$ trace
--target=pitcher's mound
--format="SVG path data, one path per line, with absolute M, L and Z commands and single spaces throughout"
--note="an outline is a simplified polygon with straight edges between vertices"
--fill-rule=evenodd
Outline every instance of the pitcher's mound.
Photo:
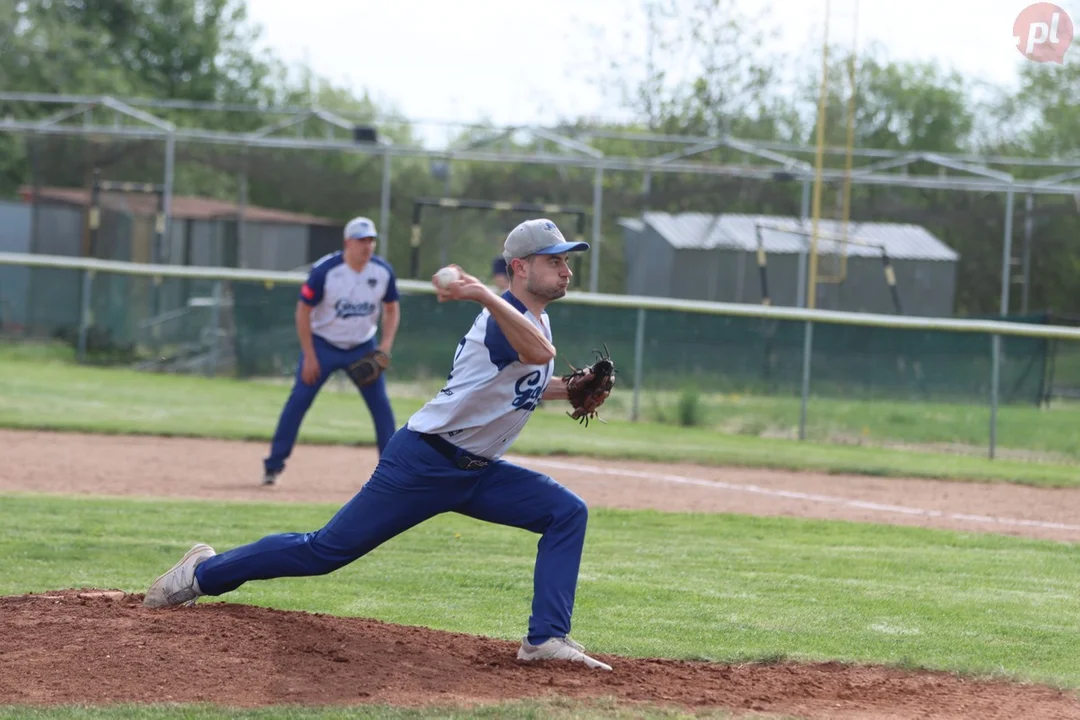
M 526 665 L 515 660 L 517 643 L 372 621 L 207 601 L 190 608 L 143 609 L 141 596 L 114 590 L 80 589 L 0 599 L 0 704 L 212 703 L 225 706 L 389 704 L 398 705 L 463 705 L 542 697 L 602 698 L 688 708 L 721 707 L 815 718 L 1080 718 L 1080 701 L 1073 694 L 1038 685 L 964 679 L 945 673 L 919 673 L 874 666 L 787 663 L 727 665 L 597 655 L 615 668 L 614 672 L 595 671 L 570 663 Z

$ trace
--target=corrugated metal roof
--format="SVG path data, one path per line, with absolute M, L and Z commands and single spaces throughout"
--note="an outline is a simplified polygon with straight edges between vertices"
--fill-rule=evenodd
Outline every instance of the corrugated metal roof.
M 172 218 L 177 219 L 207 220 L 222 219 L 232 219 L 239 215 L 239 206 L 235 203 L 206 197 L 174 195 L 172 199 Z M 339 224 L 328 218 L 251 205 L 244 207 L 244 217 L 247 222 L 333 226 Z M 153 216 L 157 211 L 157 199 L 155 195 L 130 192 L 109 192 L 101 194 L 100 201 L 105 209 L 130 212 L 136 215 Z M 85 207 L 91 203 L 91 193 L 88 189 L 59 187 L 39 187 L 38 196 L 41 201 L 54 202 Z M 19 191 L 24 200 L 28 202 L 32 199 L 32 187 L 22 186 Z
M 798 253 L 806 246 L 812 226 L 809 220 L 804 223 L 795 218 L 763 215 L 684 213 L 676 215 L 658 212 L 646 212 L 641 219 L 677 249 L 708 249 L 720 247 L 757 252 L 757 225 L 761 226 L 762 242 L 767 253 Z M 882 245 L 891 258 L 952 261 L 959 255 L 921 226 L 910 224 L 870 222 L 849 224 L 846 243 L 848 256 L 880 257 Z M 830 219 L 820 219 L 819 224 L 819 253 L 833 254 L 842 245 L 829 237 L 843 238 L 843 223 Z

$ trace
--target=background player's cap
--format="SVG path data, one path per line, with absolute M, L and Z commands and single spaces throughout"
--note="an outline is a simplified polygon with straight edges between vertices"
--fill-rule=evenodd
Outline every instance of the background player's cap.
M 503 256 L 507 261 L 517 258 L 523 258 L 535 254 L 557 254 L 588 250 L 590 246 L 584 242 L 567 242 L 556 225 L 548 219 L 541 218 L 524 221 L 512 230 L 505 241 Z
M 349 221 L 344 230 L 344 239 L 359 239 L 371 237 L 378 237 L 374 222 L 370 219 L 366 217 L 356 217 Z

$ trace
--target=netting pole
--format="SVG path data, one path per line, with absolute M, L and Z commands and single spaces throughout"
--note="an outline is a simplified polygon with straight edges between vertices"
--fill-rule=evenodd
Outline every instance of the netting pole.
M 439 268 L 448 264 L 449 251 L 448 251 L 450 223 L 456 220 L 457 214 L 451 214 L 449 221 L 440 223 L 438 243 L 439 249 Z M 445 176 L 443 179 L 443 197 L 449 197 L 451 188 L 451 166 L 448 160 L 446 163 Z
M 594 182 L 592 237 L 592 242 L 590 262 L 590 292 L 598 292 L 600 257 L 601 223 L 603 176 L 603 166 L 598 164 L 595 171 Z
M 644 342 L 646 311 L 644 307 L 637 310 L 637 322 L 635 335 L 634 358 L 633 389 L 631 416 L 631 421 L 637 421 L 639 417 L 639 402 L 643 370 Z
M 816 131 L 815 178 L 813 188 L 812 226 L 810 244 L 808 278 L 807 283 L 808 289 L 807 308 L 816 309 L 818 277 L 818 255 L 819 223 L 821 212 L 821 201 L 823 177 L 828 76 L 828 34 L 830 10 L 830 2 L 826 0 L 821 79 L 818 101 Z
M 410 241 L 410 264 L 409 277 L 412 279 L 419 279 L 419 257 L 421 241 L 421 227 L 423 203 L 419 201 L 415 201 L 413 206 L 412 223 Z
M 1022 263 L 1023 285 L 1023 292 L 1021 304 L 1021 313 L 1026 315 L 1029 311 L 1030 272 L 1031 268 L 1031 249 L 1033 226 L 1034 195 L 1030 192 L 1026 195 L 1025 204 L 1024 233 Z
M 1005 317 L 1009 311 L 1009 296 L 1010 270 L 1012 246 L 1014 193 L 1011 184 L 1006 194 L 1005 223 L 1005 229 L 1003 245 L 1003 256 L 1000 316 Z M 989 458 L 994 459 L 997 436 L 997 414 L 999 398 L 1000 369 L 1001 357 L 1001 339 L 999 335 L 994 335 L 992 345 L 991 376 L 991 409 Z
M 379 247 L 379 253 L 381 257 L 388 258 L 389 247 L 390 213 L 391 191 L 391 156 L 388 148 L 384 147 L 383 154 L 382 182 L 380 208 Z
M 585 242 L 585 234 L 586 212 L 578 212 L 576 215 L 575 242 Z M 582 282 L 581 278 L 582 274 L 582 253 L 574 253 L 574 270 L 574 278 L 573 282 L 575 286 L 580 286 Z
M 799 440 L 806 440 L 806 426 L 807 412 L 811 375 L 811 365 L 812 343 L 813 325 L 811 321 L 805 322 L 804 339 L 800 416 L 799 425 Z
M 1014 192 L 1011 185 L 1006 194 L 1005 227 L 1003 245 L 1000 311 L 1001 316 L 1006 316 L 1009 312 L 1010 272 L 1012 248 Z
M 1005 317 L 1009 312 L 1010 272 L 1012 248 L 1014 192 L 1011 186 L 1006 194 L 1005 223 L 1003 246 L 1003 258 L 1001 286 L 1000 314 Z
M 807 236 L 802 236 L 803 246 L 799 253 L 797 278 L 796 299 L 796 307 L 803 308 L 806 302 L 806 293 L 808 240 Z M 800 212 L 800 218 L 804 231 L 806 222 L 810 217 L 811 186 L 809 180 L 804 180 L 802 187 L 802 194 Z
M 884 246 L 882 246 L 882 259 L 885 279 L 890 291 L 894 306 L 897 314 L 903 314 L 902 305 L 899 297 L 895 271 L 887 252 Z
M 94 270 L 84 270 L 82 280 L 81 309 L 77 343 L 77 362 L 81 363 L 85 362 L 86 356 L 88 331 L 92 321 L 91 299 Z
M 97 241 L 101 215 L 100 208 L 100 169 L 94 167 L 93 174 L 90 206 L 88 212 L 88 243 L 84 250 L 84 255 L 88 257 L 95 257 L 97 250 Z
M 767 260 L 761 228 L 759 223 L 755 223 L 755 231 L 757 243 L 757 250 L 756 257 L 759 268 L 759 274 L 762 297 L 762 304 L 766 306 L 771 306 L 771 299 L 768 288 L 767 277 Z
M 162 238 L 171 238 L 173 189 L 175 170 L 175 137 L 171 132 L 167 137 L 166 144 L 164 177 L 163 186 L 163 196 L 161 200 L 161 211 L 163 218 L 159 225 L 159 231 Z M 169 241 L 165 240 L 164 244 L 168 245 Z
M 238 202 L 236 226 L 236 236 L 237 254 L 239 259 L 240 249 L 245 246 L 247 230 L 246 216 L 248 203 L 248 176 L 249 158 L 246 146 L 242 158 L 242 168 L 238 180 Z
M 39 251 L 40 243 L 40 192 L 41 184 L 39 135 L 31 134 L 28 141 L 31 181 L 31 219 L 30 242 L 28 251 L 32 253 Z
M 165 264 L 170 262 L 169 243 L 166 242 L 166 233 L 167 223 L 165 207 L 165 193 L 161 192 L 157 194 L 157 206 L 154 221 L 154 245 L 151 262 L 155 262 L 159 264 Z

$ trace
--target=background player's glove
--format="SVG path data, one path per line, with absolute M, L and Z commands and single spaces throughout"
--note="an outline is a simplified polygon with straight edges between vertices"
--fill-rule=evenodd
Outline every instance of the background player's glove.
M 571 365 L 572 373 L 562 377 L 566 383 L 568 400 L 574 409 L 566 414 L 588 426 L 589 419 L 595 417 L 603 421 L 597 414 L 597 410 L 607 398 L 615 382 L 615 367 L 605 344 L 604 353 L 596 351 L 597 359 L 592 365 L 578 369 Z
M 390 365 L 390 356 L 381 350 L 374 350 L 345 368 L 347 373 L 360 388 L 375 382 Z

